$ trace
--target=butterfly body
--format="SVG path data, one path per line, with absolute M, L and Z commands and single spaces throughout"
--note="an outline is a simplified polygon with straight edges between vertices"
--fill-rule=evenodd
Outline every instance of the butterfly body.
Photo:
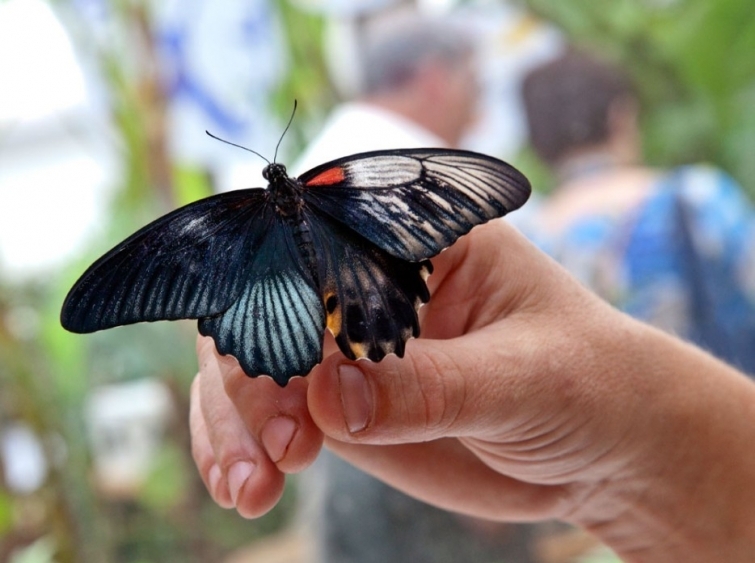
M 297 216 L 302 209 L 304 204 L 302 197 L 302 187 L 298 180 L 288 176 L 285 166 L 279 163 L 272 163 L 265 167 L 262 172 L 263 178 L 269 182 L 267 190 L 267 196 L 276 209 L 276 212 L 285 217 L 292 217 Z
M 91 265 L 68 294 L 60 317 L 64 327 L 75 332 L 89 332 L 135 322 L 195 318 L 201 334 L 212 336 L 220 353 L 234 355 L 249 376 L 268 374 L 282 386 L 294 375 L 305 375 L 321 360 L 324 329 L 330 329 L 345 356 L 379 361 L 390 352 L 402 357 L 407 339 L 420 335 L 417 308 L 431 298 L 425 282 L 432 269 L 429 259 L 475 226 L 521 206 L 529 195 L 529 183 L 516 169 L 496 159 L 474 153 L 441 149 L 409 149 L 358 154 L 324 164 L 296 178 L 289 177 L 283 164 L 271 163 L 262 172 L 269 186 L 224 193 L 187 205 L 147 225 Z
M 304 213 L 305 202 L 302 196 L 305 187 L 295 178 L 290 178 L 287 174 L 285 166 L 278 163 L 271 163 L 263 169 L 262 175 L 269 183 L 266 193 L 266 198 L 293 234 L 298 249 L 305 263 L 310 274 L 317 280 L 316 257 L 314 251 L 314 244 L 309 223 Z

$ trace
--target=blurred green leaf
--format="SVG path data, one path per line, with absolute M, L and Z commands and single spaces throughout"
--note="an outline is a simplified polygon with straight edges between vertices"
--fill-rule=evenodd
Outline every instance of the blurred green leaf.
M 197 167 L 185 165 L 175 167 L 173 174 L 176 206 L 182 206 L 187 204 L 212 195 L 212 186 L 207 171 Z
M 8 533 L 12 527 L 13 523 L 13 502 L 12 497 L 2 490 L 0 490 L 0 537 L 1 537 Z
M 167 444 L 159 453 L 153 462 L 153 468 L 142 488 L 139 499 L 150 509 L 161 513 L 166 513 L 177 506 L 183 499 L 190 481 L 185 456 L 174 444 Z

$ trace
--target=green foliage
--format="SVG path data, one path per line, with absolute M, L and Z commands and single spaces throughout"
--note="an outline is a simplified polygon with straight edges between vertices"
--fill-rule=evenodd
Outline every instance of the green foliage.
M 665 166 L 696 161 L 707 161 L 720 166 L 735 176 L 751 194 L 755 194 L 755 160 L 751 156 L 755 150 L 755 114 L 752 110 L 755 94 L 755 21 L 752 17 L 752 3 L 748 0 L 614 0 L 607 2 L 594 2 L 590 0 L 566 0 L 559 2 L 544 0 L 525 0 L 525 4 L 539 16 L 562 28 L 576 45 L 595 50 L 622 63 L 632 74 L 641 97 L 644 113 L 643 125 L 646 154 L 651 163 Z
M 4 536 L 10 531 L 13 524 L 13 500 L 11 496 L 0 489 L 0 537 Z
M 212 189 L 210 180 L 206 171 L 200 168 L 183 165 L 184 166 L 176 166 L 173 172 L 173 181 L 176 203 L 179 207 L 208 196 L 212 194 Z
M 323 40 L 326 23 L 322 15 L 301 11 L 288 0 L 275 0 L 288 48 L 288 61 L 290 71 L 274 94 L 272 101 L 273 111 L 283 119 L 288 119 L 292 109 L 293 101 L 298 99 L 297 117 L 292 124 L 287 137 L 288 154 L 295 154 L 302 150 L 313 129 L 324 119 L 328 112 L 338 100 L 327 69 L 323 52 Z
M 153 461 L 153 468 L 140 491 L 140 501 L 150 509 L 158 513 L 167 513 L 178 506 L 190 484 L 189 468 L 185 454 L 174 444 L 167 444 L 158 454 Z

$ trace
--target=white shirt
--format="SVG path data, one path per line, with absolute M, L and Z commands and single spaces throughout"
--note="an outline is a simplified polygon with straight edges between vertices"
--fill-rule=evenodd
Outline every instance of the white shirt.
M 431 147 L 436 148 L 445 147 L 446 143 L 431 132 L 398 114 L 366 103 L 350 102 L 340 106 L 330 115 L 321 131 L 304 151 L 292 168 L 294 177 L 316 166 L 335 159 L 357 153 L 374 150 Z

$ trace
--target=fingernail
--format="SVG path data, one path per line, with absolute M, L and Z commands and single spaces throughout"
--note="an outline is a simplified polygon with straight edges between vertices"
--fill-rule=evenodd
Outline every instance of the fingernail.
M 284 457 L 298 427 L 297 421 L 287 416 L 275 416 L 266 422 L 261 432 L 261 440 L 270 458 L 274 462 L 278 462 Z
M 248 480 L 255 468 L 255 464 L 248 461 L 239 461 L 230 466 L 228 473 L 228 482 L 229 490 L 234 506 L 237 505 L 237 501 L 240 490 L 247 480 Z
M 343 364 L 338 369 L 342 405 L 345 419 L 350 432 L 355 433 L 365 429 L 372 413 L 372 393 L 362 371 L 354 365 Z

